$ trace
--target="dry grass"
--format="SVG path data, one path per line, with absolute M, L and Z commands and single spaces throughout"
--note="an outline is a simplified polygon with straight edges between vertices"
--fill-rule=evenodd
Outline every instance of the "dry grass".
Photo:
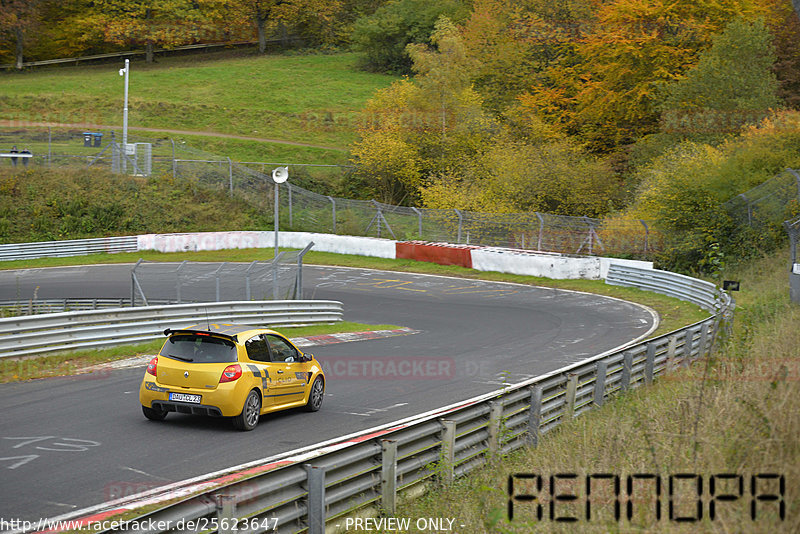
M 743 281 L 732 338 L 723 341 L 714 357 L 615 400 L 590 415 L 579 417 L 542 438 L 538 449 L 520 451 L 455 483 L 453 487 L 431 492 L 397 510 L 400 517 L 453 517 L 461 533 L 505 532 L 800 532 L 800 350 L 800 308 L 789 303 L 785 253 L 757 261 L 726 276 Z M 670 521 L 669 476 L 687 473 L 703 475 L 702 522 Z M 656 521 L 654 499 L 634 500 L 634 519 L 626 520 L 626 476 L 639 473 L 660 474 L 662 482 L 661 519 Z M 757 520 L 751 519 L 751 475 L 775 473 L 785 476 L 785 520 L 779 519 L 777 502 L 757 501 Z M 508 476 L 514 473 L 534 473 L 543 476 L 543 488 L 540 492 L 529 482 L 516 480 L 515 494 L 536 493 L 542 502 L 543 519 L 535 517 L 536 503 L 516 502 L 513 522 L 507 520 Z M 715 520 L 710 519 L 710 476 L 723 473 L 743 476 L 743 496 L 731 502 L 717 502 Z M 578 473 L 580 484 L 560 481 L 557 492 L 578 494 L 577 502 L 557 502 L 556 515 L 580 518 L 576 523 L 561 523 L 550 520 L 549 475 Z M 622 521 L 614 520 L 613 496 L 608 483 L 594 482 L 592 497 L 592 519 L 586 520 L 585 476 L 604 473 L 620 476 Z M 682 481 L 675 487 L 673 517 L 696 517 L 694 481 Z M 717 493 L 738 493 L 736 482 L 717 479 Z M 778 482 L 758 480 L 758 493 L 779 493 Z M 653 486 L 641 481 L 635 483 L 633 491 L 654 496 Z

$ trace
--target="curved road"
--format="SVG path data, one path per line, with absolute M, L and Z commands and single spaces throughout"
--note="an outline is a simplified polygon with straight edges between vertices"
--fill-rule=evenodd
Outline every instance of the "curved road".
M 497 389 L 504 381 L 517 382 L 621 345 L 650 332 L 656 318 L 639 305 L 599 296 L 552 289 L 422 275 L 330 267 L 305 266 L 305 298 L 341 300 L 345 305 L 345 319 L 358 322 L 394 324 L 418 330 L 417 334 L 368 341 L 320 346 L 311 350 L 324 364 L 329 380 L 325 403 L 318 414 L 295 411 L 265 416 L 254 432 L 234 432 L 228 421 L 174 414 L 161 424 L 144 420 L 137 400 L 142 368 L 0 385 L 0 518 L 33 520 L 57 516 L 126 495 L 255 460 L 386 423 Z M 124 297 L 130 294 L 130 265 L 115 265 L 0 271 L 0 300 L 31 298 L 38 285 L 38 298 L 81 297 Z M 399 368 L 413 370 L 411 378 L 397 375 Z

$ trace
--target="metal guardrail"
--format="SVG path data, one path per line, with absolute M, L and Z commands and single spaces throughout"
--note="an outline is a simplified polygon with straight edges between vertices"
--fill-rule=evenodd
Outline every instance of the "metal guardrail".
M 333 322 L 342 320 L 343 308 L 341 301 L 303 300 L 299 301 L 252 301 L 170 305 L 59 313 L 32 316 L 0 318 L 0 358 L 21 356 L 76 349 L 120 345 L 152 340 L 163 336 L 164 328 L 207 322 L 232 322 L 256 325 L 280 325 Z
M 56 298 L 54 299 L 23 299 L 0 301 L 0 315 L 34 315 L 48 313 L 116 308 L 131 307 L 131 298 Z M 166 299 L 161 300 L 149 300 L 149 305 L 166 305 L 175 303 Z
M 247 520 L 243 532 L 256 533 L 269 531 L 321 533 L 350 514 L 366 513 L 365 508 L 393 517 L 398 493 L 433 479 L 445 484 L 487 462 L 494 455 L 503 454 L 526 445 L 537 445 L 539 438 L 567 420 L 604 403 L 609 397 L 652 382 L 656 377 L 708 355 L 734 303 L 713 285 L 670 273 L 656 271 L 653 287 L 666 286 L 670 292 L 716 313 L 712 317 L 659 337 L 597 356 L 516 385 L 372 430 L 365 434 L 313 446 L 262 460 L 260 469 L 248 468 L 261 474 L 244 479 L 228 474 L 217 481 L 203 480 L 199 491 L 192 496 L 185 486 L 147 492 L 148 502 L 171 499 L 171 504 L 135 518 L 139 525 L 174 525 L 180 520 L 206 520 L 222 534 L 235 518 Z M 640 273 L 619 273 L 615 283 L 622 285 L 644 286 Z M 109 503 L 104 509 L 131 510 L 143 496 L 136 496 Z M 137 531 L 134 523 L 107 532 Z
M 138 236 L 126 236 L 122 237 L 112 237 L 42 242 L 26 243 L 0 244 L 0 261 L 31 259 L 47 257 L 65 257 L 103 253 L 134 252 L 138 250 L 137 242 Z
M 606 280 L 606 284 L 625 286 L 655 292 L 690 302 L 710 311 L 716 311 L 728 301 L 719 299 L 726 293 L 720 292 L 713 283 L 671 272 L 652 269 L 644 269 L 622 265 L 611 264 Z

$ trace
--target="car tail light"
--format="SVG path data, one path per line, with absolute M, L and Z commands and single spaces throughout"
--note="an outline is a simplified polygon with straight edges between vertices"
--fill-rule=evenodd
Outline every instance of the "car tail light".
M 232 382 L 236 380 L 242 376 L 242 370 L 240 364 L 234 364 L 226 367 L 222 374 L 220 378 L 220 383 Z
M 152 375 L 153 376 L 157 376 L 157 366 L 158 360 L 157 356 L 151 359 L 147 367 L 147 373 Z

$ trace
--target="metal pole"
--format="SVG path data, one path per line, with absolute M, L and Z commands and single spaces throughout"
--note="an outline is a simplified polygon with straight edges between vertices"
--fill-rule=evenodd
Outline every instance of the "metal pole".
M 418 235 L 421 240 L 422 238 L 422 233 L 423 229 L 422 224 L 422 213 L 417 208 L 413 207 L 410 208 L 417 214 L 418 218 Z
M 123 120 L 123 136 L 122 143 L 123 145 L 122 150 L 123 156 L 122 167 L 124 173 L 126 169 L 127 143 L 128 115 L 128 103 L 129 81 L 129 71 L 130 73 L 129 59 L 125 59 L 125 67 L 119 73 L 124 76 L 124 97 Z
M 174 180 L 176 177 L 176 167 L 175 150 L 175 146 L 174 139 L 170 139 L 172 147 L 172 175 Z
M 279 185 L 276 181 L 274 192 L 274 258 L 277 259 L 279 250 Z
M 292 190 L 291 185 L 287 184 L 288 199 L 289 219 L 289 226 L 291 230 L 291 228 L 293 224 L 293 218 L 292 195 Z
M 232 198 L 233 195 L 233 175 L 232 162 L 229 156 L 227 158 L 229 165 L 229 193 Z
M 52 165 L 51 164 L 51 128 L 52 127 L 48 126 L 48 166 Z
M 336 235 L 336 203 L 334 198 L 330 196 L 326 196 L 330 201 L 332 204 L 332 233 Z

